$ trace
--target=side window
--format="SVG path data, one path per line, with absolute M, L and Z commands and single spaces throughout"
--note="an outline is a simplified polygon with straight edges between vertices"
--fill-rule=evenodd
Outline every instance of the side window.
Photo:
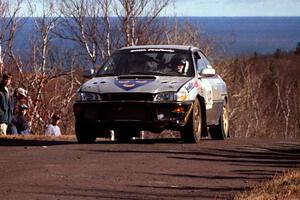
M 207 65 L 204 60 L 197 51 L 196 53 L 195 51 L 194 56 L 195 61 L 197 68 L 197 73 L 200 73 L 202 69 L 207 67 Z
M 201 59 L 202 59 L 206 66 L 206 67 L 211 68 L 211 64 L 210 63 L 207 59 L 203 54 L 199 54 L 201 55 Z
M 98 72 L 99 76 L 101 74 L 107 74 L 114 73 L 115 67 L 116 66 L 115 63 L 115 59 L 111 59 L 114 57 L 111 58 L 104 63 L 100 68 Z

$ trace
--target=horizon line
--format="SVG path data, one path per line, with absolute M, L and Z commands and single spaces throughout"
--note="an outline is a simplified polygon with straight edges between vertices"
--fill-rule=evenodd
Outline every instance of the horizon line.
M 252 16 L 233 16 L 235 15 L 229 16 L 228 15 L 222 16 L 217 15 L 213 16 L 204 16 L 206 15 L 201 16 L 195 15 L 196 16 L 190 15 L 192 16 L 187 15 L 173 16 L 165 15 L 167 16 L 158 16 L 158 18 L 161 17 L 172 17 L 176 18 L 183 17 L 245 17 L 249 18 L 254 17 L 270 17 L 274 18 L 279 17 L 277 18 L 282 17 L 300 17 L 300 15 L 298 16 L 294 15 L 290 16 L 288 15 L 276 16 L 278 15 L 274 16 L 266 16 L 260 15 L 254 16 L 250 15 Z M 44 16 L 16 16 L 19 18 L 37 18 L 35 17 L 39 18 Z M 138 16 L 141 17 L 152 17 L 150 16 Z M 119 17 L 117 16 L 108 16 L 111 17 Z M 91 16 L 87 16 L 85 17 L 89 17 Z M 104 16 L 100 16 L 98 17 L 102 17 Z

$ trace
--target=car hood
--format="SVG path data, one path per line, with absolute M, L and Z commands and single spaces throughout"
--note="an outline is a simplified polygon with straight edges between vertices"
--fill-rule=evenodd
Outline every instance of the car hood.
M 133 75 L 123 76 L 105 77 L 96 77 L 91 79 L 82 85 L 80 89 L 81 92 L 105 93 L 156 93 L 170 91 L 178 91 L 181 87 L 183 85 L 188 81 L 192 79 L 192 77 L 168 76 L 143 76 L 137 75 L 139 76 Z

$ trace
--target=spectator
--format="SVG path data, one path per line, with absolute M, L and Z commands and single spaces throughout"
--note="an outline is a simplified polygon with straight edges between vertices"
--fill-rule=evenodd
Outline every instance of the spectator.
M 9 123 L 11 122 L 12 114 L 11 104 L 9 94 L 10 96 L 8 86 L 10 85 L 12 77 L 12 75 L 8 73 L 4 73 L 2 76 L 2 79 L 0 83 L 0 135 L 6 135 L 7 133 L 7 128 Z
M 25 117 L 26 113 L 27 113 L 28 107 L 26 104 L 23 104 L 19 106 L 17 110 L 18 110 L 18 112 L 16 116 L 12 118 L 12 129 L 11 127 L 12 133 L 14 133 L 26 135 L 30 133 L 30 127 L 28 122 Z
M 52 117 L 52 121 L 51 124 L 47 125 L 45 132 L 45 135 L 50 136 L 60 136 L 61 134 L 61 133 L 60 129 L 58 125 L 60 121 L 60 116 L 56 114 L 55 113 Z
M 13 119 L 17 119 L 17 117 L 20 113 L 21 114 L 18 109 L 20 108 L 20 105 L 26 105 L 27 108 L 25 112 L 27 112 L 28 108 L 31 103 L 31 100 L 28 95 L 26 90 L 20 87 L 20 88 L 15 89 L 12 98 L 12 109 Z M 9 124 L 8 127 L 7 133 L 10 134 L 20 134 L 17 130 L 15 124 Z M 29 121 L 28 124 L 31 124 Z
M 18 112 L 17 109 L 20 105 L 25 104 L 28 106 L 29 106 L 28 98 L 27 94 L 27 90 L 26 90 L 22 88 L 17 88 L 14 92 L 12 100 L 13 109 L 13 113 L 15 116 Z

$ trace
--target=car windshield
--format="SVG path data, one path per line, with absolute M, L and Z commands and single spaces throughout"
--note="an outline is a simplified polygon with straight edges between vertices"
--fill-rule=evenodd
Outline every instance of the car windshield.
M 131 75 L 147 75 L 170 76 L 187 76 L 189 77 L 194 76 L 194 69 L 191 57 L 188 51 L 171 50 L 157 49 L 135 49 L 137 50 L 125 51 L 120 51 L 112 55 L 101 67 L 97 72 L 96 76 L 108 76 Z

